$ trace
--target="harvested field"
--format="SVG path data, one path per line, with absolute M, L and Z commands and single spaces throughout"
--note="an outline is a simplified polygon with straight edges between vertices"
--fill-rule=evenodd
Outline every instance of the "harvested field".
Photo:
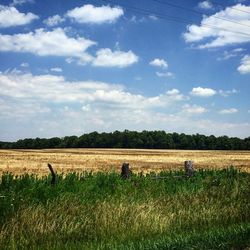
M 47 163 L 51 163 L 58 173 L 90 171 L 96 172 L 99 171 L 105 171 L 120 170 L 120 167 L 123 162 L 129 162 L 131 167 L 134 172 L 142 172 L 146 173 L 152 171 L 171 170 L 182 169 L 184 160 L 193 160 L 195 168 L 222 169 L 232 165 L 243 171 L 250 172 L 250 151 L 218 151 L 196 150 L 149 150 L 127 149 L 45 149 L 43 150 L 0 150 L 0 174 L 7 171 L 19 175 L 25 173 L 32 173 L 40 175 L 48 174 Z

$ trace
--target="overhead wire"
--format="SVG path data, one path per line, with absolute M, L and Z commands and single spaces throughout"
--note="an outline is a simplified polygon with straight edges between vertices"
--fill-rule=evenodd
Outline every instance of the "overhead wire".
M 228 6 L 222 3 L 220 3 L 216 1 L 209 0 L 209 2 L 215 5 L 217 5 L 223 7 L 228 7 Z M 242 12 L 250 14 L 250 12 L 245 10 L 243 10 L 230 6 L 231 9 Z
M 181 23 L 190 24 L 190 22 L 194 22 L 192 20 L 175 16 L 163 14 L 158 12 L 153 12 L 149 10 L 140 8 L 126 4 L 122 3 L 119 3 L 119 5 L 126 9 L 142 15 L 153 16 L 158 17 L 156 18 L 162 19 L 167 21 L 171 21 Z M 250 37 L 250 33 L 247 33 L 239 31 L 231 30 L 224 28 L 214 26 L 214 25 L 203 24 L 202 23 L 203 27 L 207 27 L 213 29 L 230 32 L 230 33 L 239 34 L 245 36 Z M 118 3 L 112 0 L 102 0 L 103 2 L 108 3 L 118 4 Z
M 176 8 L 182 9 L 193 13 L 198 14 L 204 15 L 204 13 L 200 11 L 199 11 L 189 8 L 179 5 L 171 3 L 166 1 L 158 0 L 152 0 L 152 1 L 162 4 L 170 6 Z M 249 27 L 250 29 L 250 25 L 244 24 L 236 21 L 221 17 L 215 16 L 213 14 L 212 18 L 213 18 L 229 22 L 243 26 Z

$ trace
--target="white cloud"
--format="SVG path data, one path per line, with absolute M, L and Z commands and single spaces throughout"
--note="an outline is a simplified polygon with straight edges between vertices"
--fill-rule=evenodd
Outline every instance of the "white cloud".
M 180 93 L 181 92 L 177 89 L 173 89 L 166 92 L 168 95 L 176 95 Z
M 47 31 L 43 29 L 37 29 L 33 32 L 16 34 L 12 35 L 6 35 L 0 34 L 0 51 L 7 52 L 16 52 L 31 53 L 40 56 L 60 56 L 67 57 L 66 62 L 70 63 L 75 62 L 80 65 L 86 65 L 88 62 L 94 66 L 103 67 L 116 67 L 123 68 L 132 65 L 138 61 L 139 57 L 130 50 L 126 52 L 118 50 L 112 51 L 108 48 L 99 49 L 96 53 L 96 58 L 85 51 L 89 48 L 97 43 L 94 41 L 77 36 L 76 38 L 68 36 L 65 31 L 61 28 L 56 28 L 51 31 Z
M 25 68 L 29 67 L 29 63 L 24 62 L 20 64 L 21 67 L 25 67 Z
M 212 96 L 216 94 L 216 91 L 214 89 L 208 88 L 199 87 L 195 87 L 195 89 L 194 87 L 190 93 L 191 95 L 195 96 L 204 97 L 208 97 Z
M 241 60 L 241 65 L 236 69 L 242 74 L 246 74 L 250 73 L 250 55 L 245 55 Z
M 15 7 L 11 7 L 2 5 L 0 5 L 0 28 L 4 28 L 14 26 L 24 25 L 29 23 L 33 21 L 34 20 L 39 18 L 38 16 L 32 13 L 22 13 L 18 11 Z
M 22 52 L 31 53 L 40 56 L 70 56 L 80 58 L 86 54 L 85 50 L 96 43 L 83 37 L 79 37 L 75 38 L 67 36 L 64 30 L 60 28 L 57 28 L 51 31 L 47 31 L 43 29 L 36 29 L 35 32 L 23 33 L 11 35 L 4 35 L 0 34 L 0 51 L 7 52 L 9 51 L 14 52 Z
M 177 90 L 171 90 L 163 94 L 156 96 L 148 97 L 131 93 L 125 90 L 122 85 L 91 81 L 73 81 L 75 82 L 66 81 L 64 77 L 52 75 L 42 75 L 34 76 L 31 74 L 17 72 L 12 72 L 0 73 L 0 95 L 10 98 L 27 99 L 33 99 L 39 101 L 49 102 L 78 103 L 106 103 L 106 105 L 116 105 L 116 107 L 124 107 L 136 109 L 139 107 L 143 108 L 162 107 L 167 106 L 177 101 L 185 100 L 185 97 Z
M 59 67 L 56 67 L 49 69 L 54 72 L 62 72 L 62 69 Z
M 71 57 L 67 58 L 64 60 L 69 64 L 73 63 L 74 61 L 75 60 Z
M 34 3 L 34 0 L 13 0 L 13 3 L 12 1 L 11 6 L 17 5 L 21 5 L 27 3 Z
M 22 5 L 26 3 L 33 3 L 36 1 L 34 0 L 12 0 L 14 1 L 10 4 L 13 6 L 14 5 Z
M 170 89 L 172 90 L 168 90 L 165 95 L 170 99 L 178 101 L 187 100 L 188 98 L 189 97 L 185 97 L 183 94 L 182 95 L 178 89 Z
M 207 9 L 205 10 L 209 9 L 212 9 L 213 7 L 212 3 L 209 1 L 203 1 L 198 3 L 198 7 L 202 9 Z
M 106 6 L 96 7 L 90 4 L 86 4 L 81 7 L 77 7 L 73 9 L 68 11 L 66 15 L 72 19 L 73 20 L 79 23 L 88 23 L 95 24 L 110 23 L 114 22 L 120 17 L 124 14 L 123 10 L 120 6 L 114 7 Z
M 168 66 L 167 62 L 163 59 L 156 58 L 149 63 L 151 66 L 155 66 L 163 68 L 166 68 L 164 69 L 168 68 Z
M 172 72 L 158 72 L 157 70 L 156 75 L 159 77 L 173 77 L 174 76 Z
M 228 109 L 223 109 L 218 112 L 221 114 L 233 114 L 238 112 L 239 111 L 235 108 L 232 108 Z
M 138 62 L 138 56 L 134 54 L 131 50 L 127 52 L 120 51 L 118 50 L 113 52 L 108 48 L 103 48 L 105 49 L 101 49 L 96 52 L 96 59 L 95 57 L 92 63 L 93 66 L 104 67 L 117 67 L 121 68 L 126 67 L 135 63 Z
M 63 76 L 45 75 L 38 75 L 26 74 L 9 71 L 0 74 L 0 115 L 1 121 L 0 126 L 1 136 L 2 140 L 18 139 L 28 137 L 43 137 L 64 136 L 68 134 L 74 134 L 78 135 L 96 130 L 100 132 L 129 129 L 132 130 L 166 130 L 170 132 L 199 133 L 236 136 L 245 137 L 249 135 L 250 127 L 250 123 L 225 123 L 212 120 L 193 119 L 193 115 L 198 115 L 205 112 L 203 107 L 190 104 L 183 107 L 183 101 L 188 99 L 176 89 L 171 89 L 164 93 L 159 95 L 149 97 L 132 93 L 125 89 L 123 85 L 91 81 L 67 81 Z
M 33 116 L 51 112 L 51 109 L 45 105 L 38 104 L 36 101 L 29 101 L 25 100 L 21 102 L 18 102 L 18 106 L 16 102 L 7 102 L 3 100 L 0 97 L 0 106 L 1 104 L 0 113 L 0 117 L 15 117 L 16 119 L 20 119 L 20 118 Z
M 219 90 L 218 92 L 221 96 L 226 97 L 228 97 L 230 95 L 239 93 L 240 92 L 235 89 L 231 89 L 233 90 Z
M 157 16 L 153 15 L 149 15 L 149 17 L 150 19 L 155 21 L 159 19 Z
M 209 111 L 204 107 L 191 104 L 183 106 L 183 102 L 189 99 L 177 89 L 170 89 L 164 93 L 153 96 L 147 96 L 134 93 L 126 89 L 123 85 L 92 81 L 71 81 L 67 80 L 62 76 L 57 76 L 48 74 L 40 75 L 35 75 L 19 72 L 14 70 L 0 73 L 0 124 L 1 138 L 10 140 L 10 138 L 14 140 L 27 137 L 43 137 L 64 136 L 68 134 L 74 134 L 78 135 L 96 130 L 100 132 L 129 129 L 132 130 L 166 130 L 170 132 L 197 133 L 220 135 L 224 135 L 245 137 L 249 135 L 250 127 L 250 123 L 244 123 L 234 122 L 230 123 L 218 122 L 215 120 L 206 120 L 198 119 L 199 115 Z M 196 115 L 196 119 L 192 118 Z
M 83 111 L 87 112 L 91 110 L 91 108 L 89 104 L 82 106 L 81 110 L 82 108 L 82 112 Z
M 207 48 L 218 47 L 233 44 L 238 44 L 248 42 L 250 41 L 250 6 L 246 6 L 242 4 L 238 4 L 231 7 L 228 7 L 224 10 L 218 12 L 210 16 L 204 16 L 202 20 L 200 25 L 194 24 L 187 26 L 187 31 L 184 35 L 185 42 L 201 42 L 205 39 L 209 40 L 208 42 L 204 42 L 200 45 L 198 47 L 202 49 Z M 231 20 L 232 22 L 229 22 L 225 20 L 222 20 L 219 18 Z M 236 9 L 242 10 L 240 11 L 234 9 Z M 236 24 L 239 23 L 244 25 Z M 211 28 L 216 27 L 217 29 Z
M 32 103 L 25 108 L 17 111 L 23 112 L 17 120 L 17 116 L 12 113 L 20 107 L 19 103 L 10 106 L 9 112 L 3 115 L 1 102 L 0 105 L 0 112 L 1 120 L 0 127 L 2 140 L 16 140 L 21 138 L 34 137 L 50 137 L 57 136 L 62 137 L 69 134 L 79 135 L 93 131 L 106 132 L 125 129 L 141 131 L 144 130 L 166 130 L 169 132 L 175 132 L 193 134 L 197 133 L 209 135 L 213 134 L 217 136 L 222 135 L 245 137 L 249 136 L 250 124 L 248 123 L 230 122 L 219 122 L 215 120 L 199 119 L 192 117 L 196 114 L 190 114 L 182 112 L 179 114 L 171 114 L 154 110 L 140 108 L 130 109 L 117 106 L 112 107 L 90 104 L 92 105 L 85 104 L 77 108 L 69 104 L 64 108 L 53 105 L 53 110 L 49 111 L 50 109 L 43 105 L 38 107 L 38 111 L 45 111 L 35 113 L 31 115 L 25 114 L 25 110 L 32 110 Z M 9 127 L 4 126 L 8 120 Z
M 55 26 L 63 22 L 64 22 L 65 19 L 58 15 L 54 15 L 54 16 L 49 17 L 43 21 L 46 25 L 51 26 Z
M 183 104 L 182 110 L 184 113 L 193 114 L 200 114 L 204 113 L 208 111 L 207 109 L 201 106 L 186 104 L 184 106 Z
M 240 56 L 242 53 L 243 52 L 246 50 L 242 48 L 237 48 L 235 49 L 234 49 L 230 51 L 224 51 L 222 56 L 218 57 L 217 59 L 218 61 L 227 60 L 234 57 Z

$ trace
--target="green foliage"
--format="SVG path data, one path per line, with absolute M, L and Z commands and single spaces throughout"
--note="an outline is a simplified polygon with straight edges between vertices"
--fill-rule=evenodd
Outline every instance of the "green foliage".
M 19 140 L 13 143 L 7 142 L 0 142 L 0 148 L 5 149 L 31 149 L 54 148 L 141 148 L 164 149 L 194 149 L 223 150 L 250 150 L 250 137 L 244 139 L 240 139 L 235 137 L 230 138 L 226 136 L 215 137 L 214 135 L 208 136 L 197 134 L 193 135 L 189 135 L 174 133 L 167 133 L 164 131 L 145 131 L 139 132 L 126 130 L 122 132 L 116 131 L 112 133 L 102 133 L 94 132 L 77 137 L 78 136 L 68 136 L 61 138 L 56 137 L 48 139 L 43 138 L 27 139 Z
M 250 174 L 242 173 L 231 167 L 224 170 L 198 170 L 193 178 L 186 178 L 183 172 L 162 172 L 158 174 L 151 173 L 146 176 L 137 175 L 133 174 L 130 180 L 123 180 L 116 172 L 106 173 L 73 173 L 58 176 L 56 186 L 50 186 L 51 176 L 40 178 L 33 175 L 25 175 L 16 177 L 9 173 L 2 174 L 0 185 L 0 249 L 26 249 L 30 248 L 43 249 L 241 249 L 250 245 Z

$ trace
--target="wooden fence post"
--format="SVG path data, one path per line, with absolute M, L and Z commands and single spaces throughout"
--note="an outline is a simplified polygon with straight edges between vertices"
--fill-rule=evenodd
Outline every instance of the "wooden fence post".
M 187 177 L 192 177 L 194 174 L 193 162 L 191 161 L 185 161 L 184 164 L 185 173 Z
M 55 185 L 56 179 L 56 175 L 53 169 L 51 164 L 48 163 L 48 167 L 51 173 L 52 177 L 51 181 L 51 185 Z
M 131 173 L 132 173 L 130 169 L 129 168 L 129 163 L 124 163 L 122 164 L 121 173 L 121 177 L 124 179 L 129 179 L 131 177 Z

